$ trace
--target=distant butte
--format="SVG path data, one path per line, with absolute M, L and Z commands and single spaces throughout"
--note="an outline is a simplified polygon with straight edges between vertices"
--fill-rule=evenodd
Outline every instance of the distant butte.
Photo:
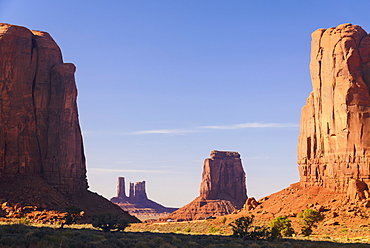
M 163 221 L 167 218 L 178 220 L 197 220 L 206 218 L 208 216 L 219 216 L 229 214 L 243 207 L 247 199 L 246 182 L 246 176 L 241 161 L 239 152 L 222 151 L 212 150 L 209 158 L 205 159 L 202 176 L 202 181 L 200 185 L 200 196 L 195 199 L 190 203 L 162 219 Z
M 125 183 L 125 177 L 119 177 L 118 180 L 117 193 L 116 197 L 111 198 L 111 202 L 116 204 L 126 211 L 142 220 L 147 219 L 157 219 L 166 215 L 173 212 L 179 208 L 173 208 L 165 207 L 151 200 L 147 197 L 145 185 L 145 181 L 133 183 L 130 182 L 129 195 L 130 196 L 126 196 Z
M 42 209 L 64 211 L 66 207 L 73 206 L 79 207 L 89 216 L 95 213 L 108 212 L 114 212 L 126 217 L 130 221 L 139 221 L 104 198 L 87 190 L 86 168 L 84 150 L 80 128 L 76 101 L 77 95 L 74 73 L 76 69 L 72 63 L 63 63 L 61 51 L 57 44 L 47 32 L 33 31 L 23 27 L 8 24 L 0 23 L 0 169 L 0 203 L 5 202 L 10 204 L 31 205 Z

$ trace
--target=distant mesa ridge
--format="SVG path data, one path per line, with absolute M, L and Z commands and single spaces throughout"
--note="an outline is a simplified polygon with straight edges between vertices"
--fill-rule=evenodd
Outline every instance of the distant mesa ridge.
M 126 195 L 125 184 L 125 177 L 118 177 L 117 196 L 112 198 L 111 197 L 111 202 L 116 204 L 126 211 L 140 218 L 158 218 L 163 216 L 178 209 L 176 208 L 166 207 L 151 200 L 147 196 L 146 190 L 145 181 L 133 183 L 130 181 L 129 196 Z
M 208 216 L 219 216 L 231 213 L 242 208 L 248 198 L 247 196 L 246 181 L 245 173 L 241 161 L 239 152 L 223 151 L 212 150 L 210 154 L 210 158 L 205 159 L 203 168 L 202 179 L 200 186 L 200 196 L 198 197 L 188 204 L 166 217 L 176 220 L 194 220 L 203 219 Z
M 305 187 L 316 186 L 322 186 L 339 193 L 347 193 L 350 198 L 363 199 L 369 197 L 370 169 L 370 97 L 369 93 L 370 85 L 370 36 L 359 25 L 343 24 L 333 28 L 316 30 L 312 35 L 310 68 L 313 90 L 307 99 L 306 105 L 302 108 L 300 126 L 300 132 L 298 146 L 298 160 L 301 186 Z

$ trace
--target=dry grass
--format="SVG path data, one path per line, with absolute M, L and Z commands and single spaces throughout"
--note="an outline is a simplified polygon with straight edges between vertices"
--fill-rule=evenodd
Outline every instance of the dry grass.
M 4 223 L 0 226 L 0 247 L 51 247 L 76 247 L 80 248 L 89 247 L 147 247 L 152 248 L 163 247 L 242 247 L 332 247 L 369 247 L 369 245 L 360 242 L 368 242 L 369 238 L 363 237 L 348 239 L 344 238 L 337 240 L 313 235 L 310 239 L 299 237 L 291 239 L 284 239 L 273 241 L 245 241 L 239 238 L 229 236 L 231 231 L 228 225 L 232 220 L 228 220 L 224 221 L 221 218 L 213 220 L 175 223 L 151 224 L 132 224 L 125 232 L 107 233 L 95 229 L 90 225 L 72 225 L 60 230 L 58 225 L 27 225 Z

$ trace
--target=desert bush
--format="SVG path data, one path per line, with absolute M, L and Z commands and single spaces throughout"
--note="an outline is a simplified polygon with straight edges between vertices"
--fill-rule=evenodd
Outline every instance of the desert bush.
M 212 225 L 212 226 L 209 227 L 208 230 L 209 233 L 215 233 L 219 231 L 220 230 L 216 227 Z
M 79 219 L 83 216 L 83 212 L 80 208 L 72 206 L 66 208 L 66 213 L 61 223 L 60 229 L 61 228 L 63 228 L 65 224 L 66 225 L 76 224 Z
M 263 226 L 253 226 L 252 224 L 254 219 L 254 215 L 250 216 L 242 217 L 229 224 L 232 228 L 233 232 L 233 236 L 235 236 L 248 240 L 256 240 L 261 239 L 270 240 L 275 239 L 279 237 L 277 229 Z
M 113 231 L 123 231 L 127 227 L 129 223 L 118 215 L 111 213 L 105 213 L 103 214 L 99 214 L 93 215 L 92 219 L 92 223 L 93 227 L 102 229 L 104 232 Z
M 224 216 L 221 220 L 221 223 L 225 224 L 227 220 L 226 216 L 225 218 Z
M 251 225 L 253 222 L 254 217 L 252 214 L 251 216 L 247 216 L 236 219 L 236 220 L 229 224 L 232 228 L 233 234 L 233 236 L 236 236 L 242 238 L 248 235 L 250 231 Z
M 305 236 L 307 236 L 311 235 L 313 231 L 312 228 L 318 226 L 315 224 L 323 220 L 324 218 L 324 216 L 318 212 L 314 210 L 310 209 L 307 209 L 302 212 L 298 213 L 297 217 L 299 220 L 301 225 L 302 225 L 301 229 L 301 233 Z
M 295 233 L 294 230 L 291 225 L 291 220 L 290 220 L 285 216 L 275 217 L 270 223 L 269 226 L 270 227 L 272 232 L 276 232 L 277 237 L 290 237 Z
M 191 232 L 191 228 L 187 226 L 184 230 L 184 231 L 188 233 Z

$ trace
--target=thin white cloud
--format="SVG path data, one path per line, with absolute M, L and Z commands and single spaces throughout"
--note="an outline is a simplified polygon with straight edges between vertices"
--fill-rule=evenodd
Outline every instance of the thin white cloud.
M 89 171 L 99 172 L 112 173 L 174 173 L 174 172 L 167 170 L 136 170 L 118 169 L 100 168 L 88 168 Z
M 191 129 L 157 129 L 149 130 L 137 131 L 126 133 L 121 133 L 124 135 L 134 135 L 157 134 L 165 134 L 180 135 L 184 135 L 189 133 L 193 133 L 200 132 L 203 130 L 207 129 L 214 130 L 232 130 L 250 128 L 286 128 L 299 127 L 299 124 L 291 123 L 260 123 L 254 122 L 256 123 L 246 123 L 227 125 L 219 125 L 205 126 L 195 127 Z
M 196 130 L 184 129 L 158 129 L 156 130 L 148 130 L 138 131 L 127 133 L 123 133 L 126 134 L 134 135 L 151 134 L 167 134 L 180 135 L 184 135 L 184 134 L 197 132 Z
M 204 126 L 200 128 L 209 129 L 230 130 L 249 128 L 282 128 L 299 127 L 299 124 L 289 123 L 244 123 L 240 124 L 227 125 L 209 126 Z

